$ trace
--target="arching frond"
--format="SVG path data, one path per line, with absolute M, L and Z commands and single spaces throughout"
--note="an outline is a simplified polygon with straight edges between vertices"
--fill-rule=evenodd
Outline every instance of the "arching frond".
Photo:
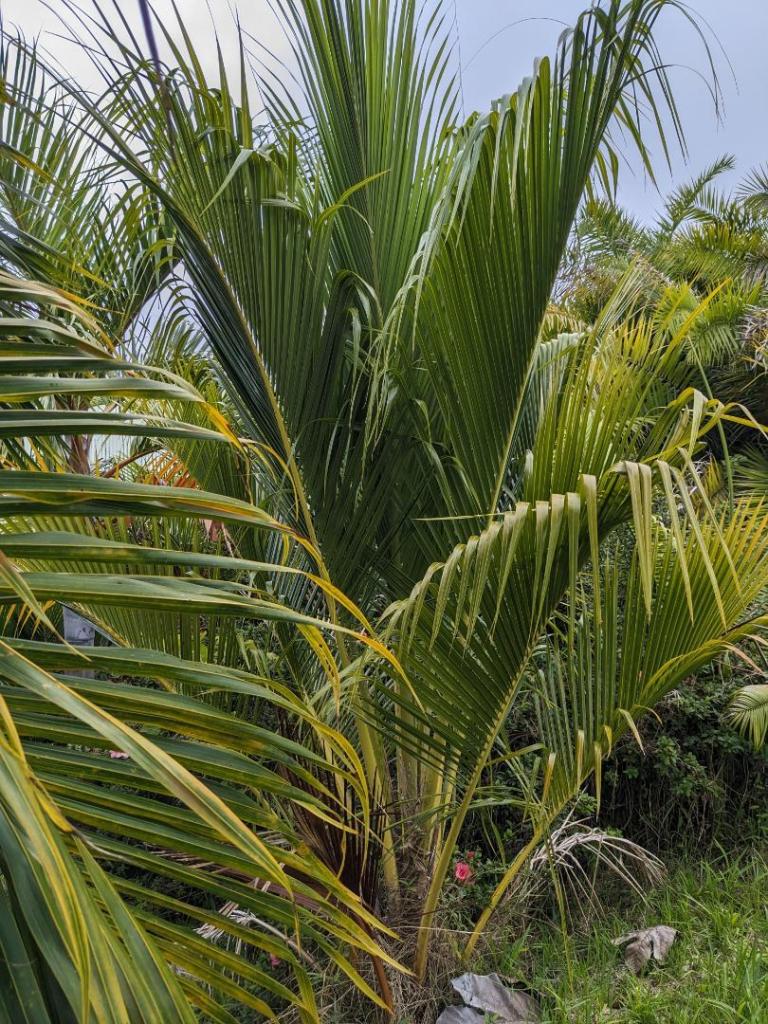
M 0 549 L 9 568 L 0 578 L 0 602 L 9 613 L 0 656 L 0 705 L 7 735 L 2 791 L 6 830 L 0 846 L 7 910 L 4 941 L 30 964 L 26 995 L 54 1021 L 53 997 L 99 1021 L 190 1019 L 195 1006 L 219 1020 L 231 1019 L 210 994 L 229 995 L 267 1018 L 289 1003 L 308 1021 L 320 1019 L 308 979 L 309 949 L 329 955 L 373 1001 L 380 1001 L 347 955 L 350 947 L 378 958 L 374 919 L 360 898 L 359 876 L 304 843 L 316 819 L 315 832 L 343 838 L 351 831 L 368 844 L 370 804 L 361 761 L 347 739 L 284 681 L 229 667 L 215 635 L 219 621 L 248 621 L 261 630 L 268 648 L 272 628 L 306 651 L 303 663 L 339 694 L 341 679 L 333 637 L 345 636 L 347 643 L 379 646 L 366 619 L 330 582 L 314 575 L 312 545 L 263 509 L 236 497 L 183 487 L 63 472 L 57 463 L 41 467 L 40 440 L 65 430 L 107 435 L 141 433 L 162 440 L 232 447 L 232 435 L 162 415 L 162 406 L 205 405 L 202 395 L 177 375 L 117 359 L 93 320 L 73 299 L 45 286 L 4 275 L 0 280 L 3 332 L 0 350 L 0 425 L 22 404 L 12 437 L 37 467 L 0 469 Z M 102 624 L 117 646 L 76 649 L 64 643 L 31 639 L 19 610 L 32 596 L 37 609 L 66 605 Z M 273 537 L 273 560 L 255 560 L 199 543 L 204 522 L 216 522 L 236 536 L 254 532 Z M 197 544 L 152 547 L 141 527 L 158 519 L 197 527 Z M 234 899 L 263 923 L 249 930 L 202 907 L 203 902 Z M 195 934 L 193 927 L 213 924 L 241 940 L 250 955 L 242 960 Z M 318 597 L 313 610 L 284 602 L 280 581 L 303 578 Z M 77 418 L 57 410 L 53 400 L 62 393 L 78 397 Z M 248 712 L 266 706 L 285 731 L 255 722 Z M 286 964 L 286 979 L 278 980 L 264 961 L 271 955 Z M 170 898 L 155 880 L 175 880 L 180 894 Z M 22 994 L 10 987 L 4 1007 L 12 1013 Z M 151 417 L 138 410 L 147 401 L 157 410 Z
M 768 736 L 768 684 L 751 684 L 741 688 L 733 695 L 728 714 L 730 721 L 746 735 L 748 736 L 756 748 L 762 747 Z

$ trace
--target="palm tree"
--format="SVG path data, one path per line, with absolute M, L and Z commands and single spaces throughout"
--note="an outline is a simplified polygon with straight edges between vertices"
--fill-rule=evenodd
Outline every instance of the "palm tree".
M 464 824 L 492 760 L 516 764 L 527 825 L 469 947 L 556 817 L 600 765 L 618 736 L 687 674 L 764 626 L 749 610 L 767 581 L 768 512 L 759 500 L 713 505 L 700 485 L 696 461 L 713 433 L 745 414 L 696 388 L 684 373 L 692 335 L 714 298 L 668 291 L 638 313 L 643 269 L 631 263 L 590 325 L 551 305 L 575 216 L 589 184 L 610 184 L 614 135 L 623 130 L 647 162 L 643 114 L 672 101 L 652 32 L 666 0 L 611 0 L 584 13 L 518 90 L 462 123 L 445 9 L 408 0 L 278 0 L 300 74 L 295 94 L 265 71 L 257 80 L 265 116 L 253 114 L 244 41 L 236 87 L 222 62 L 219 81 L 208 84 L 183 23 L 153 29 L 173 66 L 146 59 L 125 25 L 115 28 L 96 6 L 83 43 L 107 78 L 99 102 L 60 79 L 50 124 L 39 97 L 58 77 L 18 40 L 4 39 L 5 119 L 18 127 L 3 153 L 4 332 L 11 340 L 1 355 L 7 470 L 2 471 L 4 599 L 18 610 L 5 641 L 6 727 L 17 758 L 7 784 L 19 786 L 25 757 L 52 804 L 46 828 L 78 829 L 65 843 L 74 929 L 62 953 L 15 902 L 24 949 L 33 949 L 39 998 L 48 1007 L 53 976 L 73 1007 L 90 1006 L 95 1019 L 167 1019 L 149 1001 L 157 988 L 172 1005 L 194 1003 L 212 1020 L 229 1020 L 222 996 L 270 1014 L 269 998 L 293 1000 L 304 1020 L 319 1019 L 307 965 L 328 956 L 366 993 L 391 1007 L 381 917 L 414 926 L 416 939 L 397 953 L 424 980 L 438 901 Z M 71 678 L 77 651 L 19 636 L 32 618 L 55 629 L 49 601 L 70 604 L 103 628 L 115 645 L 85 652 L 99 679 Z M 95 475 L 63 473 L 61 437 L 143 437 L 114 458 L 105 447 Z M 504 738 L 524 692 L 537 700 L 541 734 L 524 761 Z M 211 930 L 289 963 L 295 986 L 204 938 Z M 132 942 L 151 958 L 157 978 L 139 987 L 127 955 Z M 372 957 L 379 996 L 358 970 L 361 952 Z M 222 913 L 199 909 L 198 891 L 220 898 Z M 84 408 L 59 408 L 50 395 L 75 394 Z M 93 754 L 107 744 L 131 755 L 126 762 Z M 37 876 L 38 903 L 51 907 L 52 892 Z M 181 897 L 152 882 L 154 876 L 179 882 Z M 91 940 L 84 915 L 103 915 Z M 99 978 L 75 992 L 70 977 Z M 29 866 L 32 836 L 16 855 Z M 55 972 L 68 964 L 69 989 Z
M 689 377 L 701 386 L 704 378 L 718 397 L 744 402 L 762 424 L 768 411 L 764 375 L 766 330 L 765 309 L 768 302 L 768 212 L 765 170 L 757 169 L 729 192 L 718 183 L 721 176 L 735 168 L 735 158 L 726 155 L 671 192 L 654 221 L 644 225 L 608 198 L 592 197 L 584 204 L 578 218 L 563 275 L 563 301 L 573 313 L 590 321 L 595 317 L 628 267 L 639 260 L 647 265 L 647 279 L 640 300 L 652 306 L 670 285 L 687 297 L 682 311 L 692 311 L 709 295 L 708 308 L 690 335 Z

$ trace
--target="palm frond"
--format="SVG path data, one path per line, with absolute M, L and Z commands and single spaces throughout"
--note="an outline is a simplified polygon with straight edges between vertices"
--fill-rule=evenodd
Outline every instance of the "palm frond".
M 256 622 L 268 646 L 271 628 L 290 631 L 294 645 L 306 645 L 305 663 L 338 693 L 342 682 L 330 637 L 378 645 L 364 616 L 331 583 L 313 574 L 313 549 L 305 539 L 247 500 L 200 490 L 65 472 L 55 469 L 0 469 L 1 549 L 15 572 L 0 579 L 0 602 L 12 612 L 34 595 L 39 608 L 63 603 L 103 623 L 118 647 L 79 648 L 22 638 L 18 615 L 9 617 L 0 668 L 7 729 L 20 751 L 7 766 L 9 786 L 22 784 L 17 775 L 31 772 L 61 837 L 51 840 L 50 854 L 63 860 L 47 887 L 31 858 L 45 838 L 40 834 L 3 841 L 1 859 L 11 858 L 9 942 L 24 943 L 31 963 L 41 965 L 36 991 L 49 1011 L 51 985 L 64 987 L 67 1005 L 89 1007 L 97 1020 L 158 1019 L 152 1004 L 177 1006 L 180 1021 L 196 1006 L 222 1020 L 208 990 L 233 997 L 266 1017 L 290 1002 L 306 1021 L 319 1019 L 301 950 L 305 943 L 331 957 L 373 1001 L 380 1001 L 344 952 L 349 945 L 378 958 L 374 919 L 353 888 L 360 880 L 342 864 L 330 870 L 319 854 L 302 845 L 314 819 L 342 843 L 351 826 L 368 843 L 370 806 L 362 764 L 346 737 L 284 682 L 227 667 L 215 640 L 218 621 Z M 205 405 L 201 395 L 179 376 L 117 359 L 91 317 L 73 299 L 45 286 L 3 275 L 1 301 L 18 315 L 6 318 L 0 366 L 5 416 L 23 401 L 30 455 L 49 429 L 58 437 L 63 425 L 50 426 L 50 402 L 63 391 L 77 396 L 88 432 L 131 434 L 131 417 L 114 409 L 150 401 L 157 414 L 141 421 L 151 437 L 232 447 L 231 434 L 164 417 L 161 406 Z M 148 546 L 138 527 L 159 518 L 185 526 L 213 520 L 236 531 L 267 533 L 279 560 L 256 560 L 171 544 Z M 219 927 L 236 932 L 252 956 L 241 960 L 193 934 L 192 927 L 220 920 L 200 907 L 201 895 L 221 900 L 225 891 L 266 925 L 246 930 L 222 918 Z M 75 933 L 46 938 L 34 909 L 53 898 L 78 903 L 66 911 L 75 930 L 96 917 L 87 943 Z M 282 600 L 281 579 L 304 578 L 319 597 L 316 615 Z M 272 708 L 265 717 L 284 721 L 284 733 L 237 713 L 242 708 Z M 177 879 L 182 895 L 171 898 L 150 885 L 150 877 Z M 277 980 L 262 960 L 270 954 L 286 963 L 287 981 Z M 36 898 L 21 910 L 17 905 L 27 878 Z
M 127 331 L 142 308 L 167 276 L 171 262 L 160 210 L 138 183 L 126 183 L 116 164 L 105 162 L 99 143 L 99 125 L 58 86 L 54 77 L 47 72 L 35 46 L 27 47 L 19 36 L 3 35 L 0 45 L 0 71 L 8 99 L 0 105 L 0 135 L 6 147 L 0 151 L 0 220 L 3 226 L 0 255 L 20 275 L 36 278 L 89 299 L 100 311 L 102 322 L 117 339 Z M 94 222 L 100 224 L 98 233 L 89 229 Z
M 428 385 L 432 436 L 439 437 L 451 461 L 439 500 L 441 507 L 430 509 L 427 514 L 492 516 L 499 508 L 525 390 L 534 365 L 539 334 L 578 207 L 612 123 L 630 115 L 626 91 L 630 80 L 643 79 L 652 26 L 661 9 L 657 3 L 594 8 L 579 18 L 573 30 L 562 35 L 555 61 L 541 60 L 517 92 L 499 101 L 490 114 L 470 120 L 449 187 L 438 208 L 424 247 L 416 292 L 415 339 L 423 356 L 423 376 Z M 644 150 L 639 124 L 634 125 L 637 145 Z
M 731 155 L 724 155 L 716 160 L 690 181 L 681 185 L 672 192 L 665 202 L 665 213 L 658 219 L 658 230 L 670 236 L 687 220 L 696 218 L 697 209 L 713 183 L 723 174 L 735 168 L 735 158 Z
M 748 736 L 756 748 L 761 747 L 765 742 L 768 732 L 768 684 L 751 684 L 741 688 L 733 695 L 728 714 L 729 720 L 741 731 Z

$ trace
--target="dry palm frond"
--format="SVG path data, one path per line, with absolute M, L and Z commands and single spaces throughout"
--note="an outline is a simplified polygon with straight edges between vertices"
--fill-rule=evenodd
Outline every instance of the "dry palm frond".
M 526 881 L 533 891 L 546 869 L 554 870 L 562 884 L 572 892 L 574 899 L 567 903 L 585 912 L 602 913 L 602 905 L 596 883 L 601 869 L 610 872 L 632 892 L 644 899 L 648 886 L 656 885 L 663 879 L 666 870 L 662 861 L 645 848 L 627 838 L 587 824 L 587 819 L 575 819 L 570 815 L 550 835 L 547 842 L 541 846 L 531 858 Z

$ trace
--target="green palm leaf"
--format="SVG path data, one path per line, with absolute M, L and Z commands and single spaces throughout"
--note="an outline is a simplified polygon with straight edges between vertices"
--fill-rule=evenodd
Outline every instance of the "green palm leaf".
M 732 699 L 728 715 L 729 719 L 744 733 L 748 735 L 756 748 L 761 747 L 765 742 L 768 731 L 768 684 L 752 684 L 743 687 L 738 690 Z
M 18 823 L 3 840 L 2 855 L 13 912 L 2 940 L 37 966 L 28 1006 L 59 1020 L 51 986 L 63 989 L 64 1004 L 103 1021 L 188 1019 L 195 1004 L 218 1020 L 230 1019 L 206 994 L 211 987 L 268 1016 L 292 1002 L 306 1021 L 318 1019 L 301 946 L 324 951 L 374 1000 L 379 999 L 348 958 L 350 945 L 377 958 L 381 952 L 369 934 L 378 924 L 360 900 L 302 841 L 300 823 L 316 819 L 330 835 L 357 829 L 367 843 L 369 803 L 362 765 L 352 746 L 285 682 L 166 653 L 164 646 L 79 649 L 7 636 L 0 661 L 0 691 L 10 738 L 5 815 L 21 814 L 14 788 L 32 785 L 50 820 L 47 832 L 18 834 Z M 1 601 L 13 610 L 34 600 L 37 611 L 62 601 L 103 622 L 115 640 L 155 633 L 154 622 L 189 620 L 199 632 L 226 618 L 295 631 L 307 644 L 309 671 L 340 684 L 330 638 L 341 633 L 365 645 L 377 642 L 355 628 L 369 625 L 362 614 L 326 581 L 312 574 L 312 545 L 249 501 L 190 488 L 145 484 L 109 477 L 12 469 L 2 471 L 3 554 L 16 569 L 3 575 Z M 201 395 L 179 377 L 114 358 L 75 303 L 50 289 L 4 277 L 5 301 L 20 305 L 1 354 L 14 372 L 4 375 L 6 407 L 23 400 L 30 445 L 47 432 L 56 380 L 80 400 L 89 431 L 127 433 L 113 404 L 152 402 L 154 439 L 233 446 L 232 435 L 164 418 L 161 405 L 206 407 Z M 158 517 L 199 525 L 205 519 L 276 538 L 280 562 L 136 543 L 135 525 Z M 239 904 L 268 927 L 246 928 L 198 909 L 199 895 L 221 896 L 221 872 L 238 881 L 246 896 Z M 320 597 L 319 616 L 283 603 L 270 585 L 302 576 Z M 243 961 L 189 930 L 215 921 L 252 951 Z M 234 713 L 240 707 L 266 707 L 291 726 L 285 736 Z M 169 902 L 151 886 L 131 878 L 171 876 L 180 862 L 182 895 Z M 46 887 L 33 852 L 46 842 L 63 863 Z M 63 324 L 57 308 L 66 310 L 69 352 L 80 337 L 98 357 L 67 354 L 55 337 Z M 289 978 L 278 981 L 262 963 L 270 954 L 285 963 Z M 350 615 L 348 626 L 323 617 L 324 601 Z M 44 332 L 30 312 L 30 297 L 52 317 Z M 25 790 L 31 821 L 46 820 Z M 18 987 L 9 990 L 7 1011 L 21 1005 Z M 114 865 L 134 865 L 127 877 L 114 877 Z M 110 412 L 98 407 L 107 395 Z

